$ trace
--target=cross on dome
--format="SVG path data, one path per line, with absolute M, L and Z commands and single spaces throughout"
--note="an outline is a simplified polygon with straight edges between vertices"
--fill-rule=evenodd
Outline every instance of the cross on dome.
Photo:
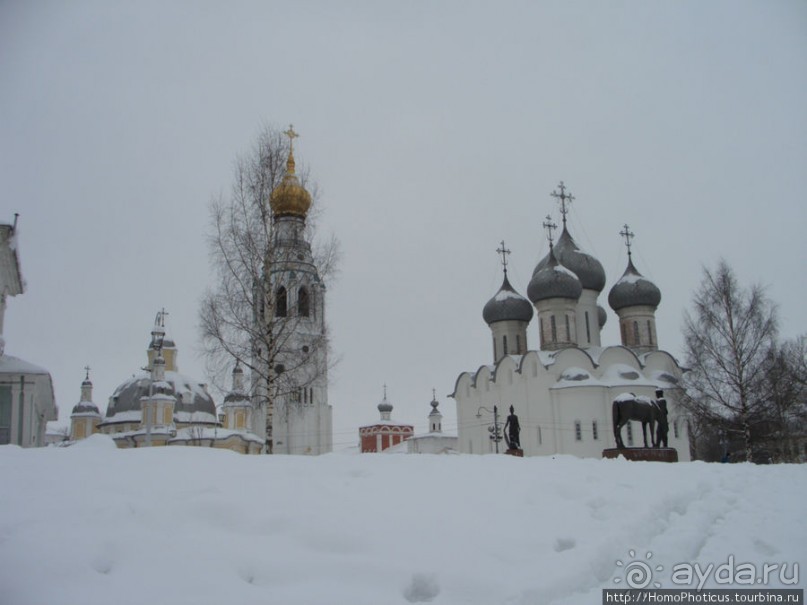
M 549 242 L 551 249 L 553 246 L 553 233 L 557 228 L 557 224 L 552 221 L 550 215 L 547 215 L 542 225 L 547 232 L 547 238 Z
M 89 365 L 86 365 L 84 368 L 86 373 L 85 376 L 85 380 L 89 381 L 89 372 L 91 369 Z
M 164 310 L 164 306 L 157 314 L 155 320 L 155 326 L 165 328 L 165 317 L 170 313 Z
M 567 215 L 569 211 L 568 206 L 576 198 L 569 192 L 567 194 L 564 182 L 560 181 L 559 185 L 560 193 L 553 191 L 550 195 L 558 199 L 561 207 L 561 211 L 564 228 L 565 228 L 567 220 Z
M 299 138 L 299 134 L 293 130 L 293 125 L 289 124 L 289 129 L 283 132 L 289 139 L 290 151 L 293 151 L 293 141 L 295 138 Z
M 631 258 L 631 240 L 635 237 L 634 233 L 630 231 L 628 224 L 624 224 L 623 230 L 618 233 L 625 239 L 625 244 L 627 248 L 629 259 Z
M 501 241 L 501 247 L 496 250 L 502 257 L 502 261 L 503 269 L 505 276 L 507 273 L 507 255 L 511 254 L 511 251 L 508 249 L 506 249 L 504 240 Z

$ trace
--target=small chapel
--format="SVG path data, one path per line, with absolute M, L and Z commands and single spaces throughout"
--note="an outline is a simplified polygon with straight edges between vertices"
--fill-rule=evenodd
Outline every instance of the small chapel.
M 662 298 L 659 288 L 637 270 L 632 260 L 631 241 L 634 235 L 626 224 L 621 234 L 627 243 L 627 267 L 608 292 L 608 303 L 619 322 L 621 343 L 609 346 L 601 344 L 601 331 L 609 315 L 598 300 L 607 282 L 602 263 L 579 248 L 569 229 L 566 218 L 573 197 L 562 181 L 553 195 L 559 201 L 563 231 L 555 242 L 554 232 L 557 227 L 549 218 L 543 223 L 549 242 L 549 253 L 539 261 L 526 288 L 526 299 L 510 283 L 507 272 L 507 250 L 502 242 L 503 283 L 497 293 L 484 305 L 482 315 L 491 332 L 492 359 L 474 371 L 460 373 L 451 396 L 456 400 L 459 452 L 480 454 L 499 451 L 498 432 L 503 423 L 499 412 L 512 405 L 521 425 L 520 443 L 524 456 L 547 456 L 561 454 L 600 458 L 604 449 L 616 447 L 612 422 L 612 401 L 628 393 L 651 398 L 661 389 L 669 408 L 669 446 L 678 450 L 679 461 L 691 460 L 685 416 L 677 403 L 682 393 L 681 379 L 684 371 L 673 356 L 659 348 L 654 316 Z M 628 422 L 623 438 L 628 446 L 643 446 L 641 424 Z M 531 322 L 538 347 L 531 349 L 527 340 Z

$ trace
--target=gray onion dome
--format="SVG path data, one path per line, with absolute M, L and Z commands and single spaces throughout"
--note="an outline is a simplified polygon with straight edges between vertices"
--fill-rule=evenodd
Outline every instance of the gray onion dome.
M 394 409 L 393 408 L 392 404 L 388 402 L 385 397 L 385 399 L 380 403 L 379 403 L 377 407 L 379 411 L 380 412 L 384 413 L 385 412 L 390 412 Z
M 511 320 L 528 322 L 532 319 L 534 311 L 532 306 L 529 301 L 514 290 L 505 274 L 503 283 L 497 294 L 486 303 L 483 310 L 483 318 L 488 325 L 497 322 Z
M 98 407 L 92 402 L 88 401 L 81 401 L 72 408 L 71 414 L 86 414 L 91 413 L 100 415 L 100 411 Z
M 554 298 L 579 299 L 582 292 L 582 283 L 575 274 L 558 261 L 554 253 L 554 249 L 550 249 L 547 265 L 534 273 L 533 277 L 528 286 L 527 294 L 531 302 L 535 303 L 539 301 Z
M 609 293 L 608 302 L 612 309 L 616 311 L 630 306 L 648 306 L 656 308 L 661 300 L 661 293 L 657 286 L 640 274 L 629 259 L 628 265 L 623 275 L 612 288 Z
M 607 314 L 605 309 L 601 306 L 597 304 L 598 322 L 599 328 L 602 329 L 607 321 Z
M 605 286 L 606 278 L 604 270 L 600 262 L 592 256 L 582 252 L 565 227 L 554 248 L 554 252 L 558 260 L 562 265 L 570 270 L 579 278 L 582 288 L 601 292 Z M 549 254 L 539 262 L 534 271 L 533 277 L 549 263 Z

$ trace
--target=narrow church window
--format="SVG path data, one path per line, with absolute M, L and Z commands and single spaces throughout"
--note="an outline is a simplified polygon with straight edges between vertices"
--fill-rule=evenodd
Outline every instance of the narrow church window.
M 634 339 L 634 343 L 635 345 L 639 345 L 641 341 L 640 340 L 639 329 L 638 322 L 634 321 L 633 324 Z
M 557 342 L 557 332 L 556 319 L 554 315 L 552 315 L 550 319 L 551 325 L 551 334 L 552 342 L 555 343 Z
M 627 345 L 628 344 L 627 339 L 626 329 L 626 325 L 624 322 L 620 324 L 622 341 L 623 345 Z
M 570 323 L 570 319 L 568 315 L 566 315 L 565 318 L 566 338 L 566 342 L 571 342 Z
M 582 431 L 581 422 L 579 421 L 575 421 L 574 425 L 575 435 L 575 440 L 578 441 L 582 441 Z
M 494 336 L 493 340 L 494 352 L 494 360 L 498 360 L 497 346 L 497 342 Z
M 302 317 L 309 317 L 310 313 L 310 303 L 308 290 L 304 287 L 301 287 L 298 292 L 298 315 Z
M 627 431 L 628 445 L 633 445 L 634 443 L 633 437 L 632 422 L 628 421 L 627 424 Z
M 649 345 L 653 346 L 653 336 L 651 322 L 649 319 L 647 322 L 648 337 Z
M 285 287 L 281 286 L 276 293 L 275 299 L 276 317 L 287 317 L 287 292 Z
M 543 348 L 545 344 L 545 325 L 544 318 L 542 317 L 540 318 L 539 319 L 539 329 L 540 343 L 540 347 Z
M 542 446 L 542 435 L 541 426 L 538 426 L 537 429 L 537 437 L 539 447 L 541 444 Z
M 674 438 L 679 438 L 679 422 L 677 418 L 673 423 L 673 428 Z
M 586 332 L 587 342 L 589 343 L 591 342 L 590 327 L 590 323 L 589 314 L 587 310 L 585 313 L 585 318 Z
M 598 424 L 596 420 L 592 420 L 592 432 L 593 438 L 594 440 L 598 440 Z
M 11 386 L 2 386 L 0 389 L 0 444 L 9 444 L 11 435 L 12 400 Z
M 508 346 L 507 337 L 505 334 L 503 337 L 503 355 L 508 355 Z

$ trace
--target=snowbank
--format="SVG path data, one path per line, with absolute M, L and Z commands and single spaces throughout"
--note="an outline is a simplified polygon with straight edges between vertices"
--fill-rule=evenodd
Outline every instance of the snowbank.
M 733 555 L 738 562 L 804 564 L 807 555 L 804 503 L 807 499 L 807 466 L 776 466 L 634 463 L 617 460 L 581 460 L 567 457 L 518 459 L 505 456 L 431 456 L 331 455 L 318 458 L 243 456 L 227 451 L 191 447 L 117 450 L 98 440 L 86 447 L 28 450 L 0 446 L 0 599 L 5 605 L 169 603 L 183 604 L 386 605 L 426 602 L 445 605 L 538 604 L 556 603 L 588 605 L 601 602 L 601 589 L 625 577 L 624 564 L 652 553 L 655 580 L 669 588 L 672 566 L 686 562 L 720 565 Z

